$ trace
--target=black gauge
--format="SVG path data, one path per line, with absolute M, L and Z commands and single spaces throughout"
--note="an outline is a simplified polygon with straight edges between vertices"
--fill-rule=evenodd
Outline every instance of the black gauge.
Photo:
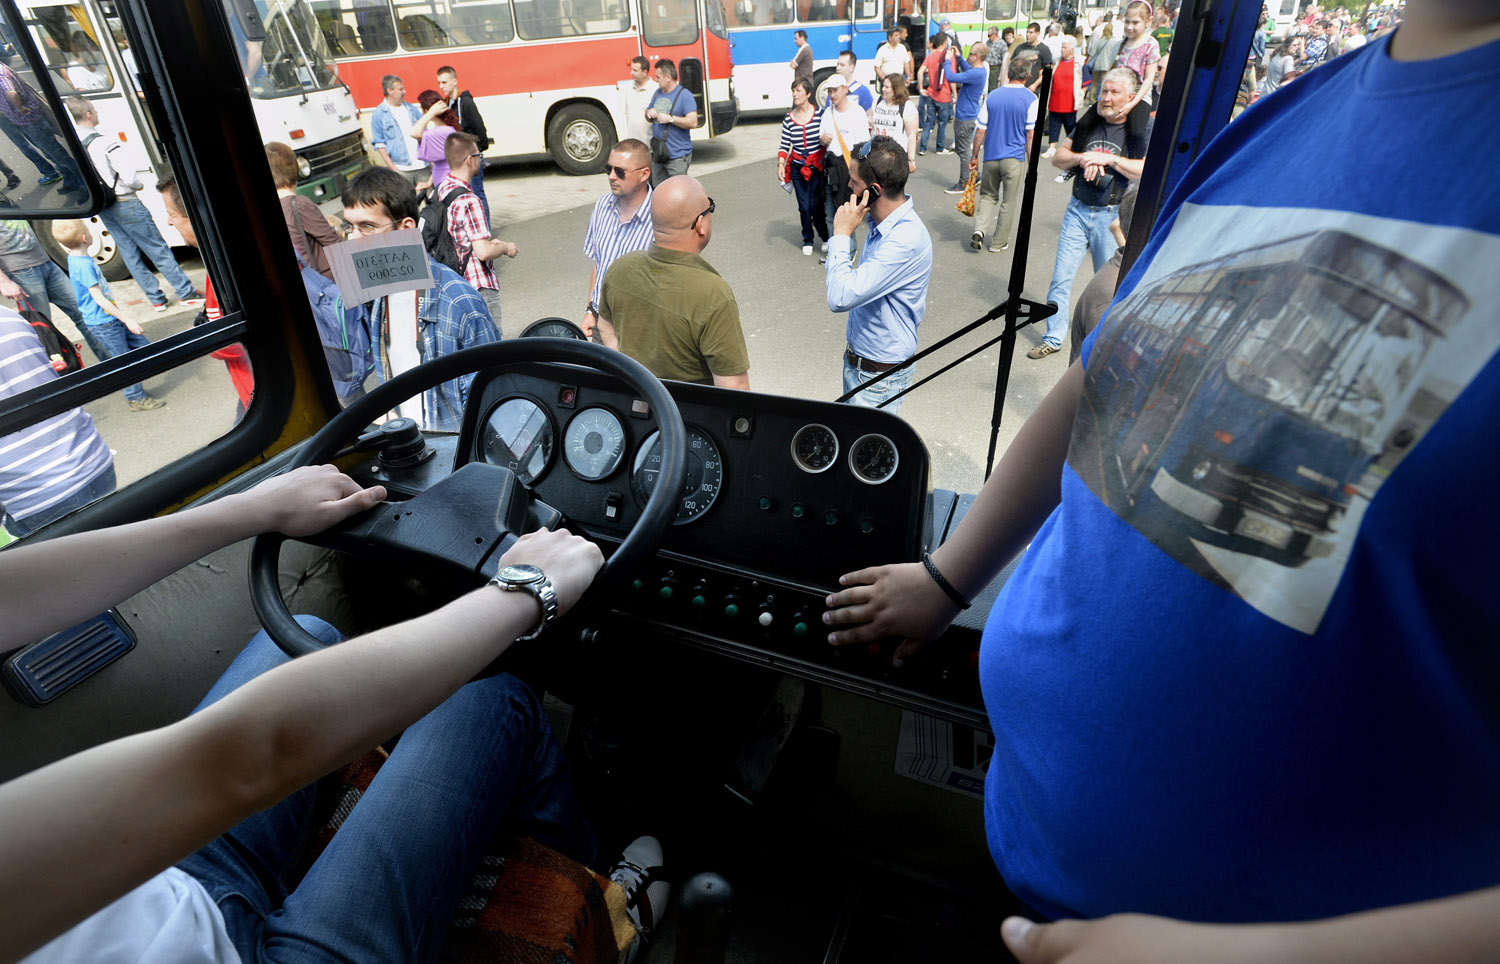
M 877 434 L 869 434 L 859 438 L 850 448 L 849 465 L 852 472 L 859 480 L 868 484 L 879 484 L 888 480 L 895 474 L 898 464 L 898 453 L 893 443 L 887 437 Z
M 481 436 L 482 454 L 486 462 L 512 470 L 523 484 L 531 484 L 545 472 L 551 460 L 555 439 L 555 430 L 551 420 L 543 409 L 531 400 L 514 396 L 502 402 L 491 411 L 485 422 Z
M 822 473 L 836 463 L 839 450 L 838 441 L 832 430 L 822 424 L 808 424 L 799 429 L 794 436 L 791 443 L 791 452 L 795 464 L 804 471 L 811 473 Z
M 674 524 L 681 525 L 694 521 L 708 511 L 715 501 L 723 485 L 723 465 L 719 451 L 708 434 L 693 426 L 687 426 L 687 464 L 683 493 Z M 635 459 L 632 474 L 632 490 L 638 503 L 644 506 L 652 493 L 660 473 L 662 457 L 662 447 L 659 432 L 652 432 L 642 444 Z
M 577 340 L 589 340 L 580 327 L 575 323 L 567 319 L 555 317 L 549 317 L 534 322 L 522 331 L 519 337 L 525 338 L 536 337 L 556 337 Z
M 564 441 L 564 457 L 569 467 L 581 478 L 588 481 L 596 481 L 606 478 L 616 470 L 623 459 L 625 448 L 625 433 L 619 418 L 607 408 L 593 407 L 580 411 L 567 426 Z

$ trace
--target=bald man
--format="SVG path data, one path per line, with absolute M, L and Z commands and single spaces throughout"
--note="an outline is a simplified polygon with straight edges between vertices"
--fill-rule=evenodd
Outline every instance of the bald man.
M 700 256 L 712 237 L 714 203 L 696 177 L 681 175 L 666 179 L 653 191 L 651 212 L 654 241 L 647 250 L 620 255 L 605 273 L 599 303 L 598 329 L 605 344 L 629 355 L 661 378 L 749 390 L 748 355 L 733 292 L 716 270 Z

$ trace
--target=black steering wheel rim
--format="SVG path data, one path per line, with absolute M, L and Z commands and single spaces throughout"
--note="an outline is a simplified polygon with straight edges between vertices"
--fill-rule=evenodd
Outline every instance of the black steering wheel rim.
M 641 364 L 625 354 L 589 342 L 557 339 L 512 339 L 471 348 L 429 361 L 388 381 L 351 403 L 309 438 L 288 466 L 288 470 L 327 462 L 378 415 L 438 384 L 483 369 L 501 369 L 536 362 L 563 362 L 592 368 L 618 377 L 648 402 L 660 433 L 662 448 L 661 475 L 638 520 L 601 569 L 580 604 L 622 570 L 629 570 L 653 552 L 674 520 L 686 474 L 687 446 L 686 429 L 677 405 L 660 380 Z M 324 644 L 295 621 L 280 593 L 277 564 L 284 535 L 267 532 L 254 539 L 250 563 L 250 591 L 252 603 L 265 631 L 287 654 L 298 657 L 324 648 Z

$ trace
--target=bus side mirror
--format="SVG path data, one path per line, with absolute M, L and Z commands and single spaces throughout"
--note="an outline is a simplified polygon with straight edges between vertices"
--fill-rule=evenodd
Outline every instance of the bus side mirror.
M 266 40 L 267 34 L 262 16 L 254 0 L 229 0 L 229 4 L 233 17 L 243 31 L 245 40 L 249 42 L 262 42 Z

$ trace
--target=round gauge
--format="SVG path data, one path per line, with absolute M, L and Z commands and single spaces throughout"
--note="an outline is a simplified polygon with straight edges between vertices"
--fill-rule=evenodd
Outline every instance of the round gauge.
M 482 454 L 486 462 L 512 470 L 523 484 L 529 485 L 544 473 L 551 460 L 555 439 L 554 425 L 544 410 L 531 400 L 521 397 L 512 397 L 502 402 L 491 411 L 486 420 L 481 435 Z
M 808 424 L 799 429 L 794 436 L 790 446 L 794 463 L 805 472 L 820 473 L 827 470 L 836 462 L 839 450 L 838 441 L 832 430 L 822 424 Z
M 849 467 L 857 479 L 868 484 L 879 484 L 888 480 L 895 474 L 898 464 L 898 454 L 894 445 L 887 437 L 877 434 L 868 434 L 861 437 L 851 446 L 849 454 Z
M 619 418 L 607 408 L 591 407 L 580 411 L 567 426 L 564 441 L 564 457 L 569 467 L 582 479 L 592 481 L 604 479 L 615 471 L 623 459 L 625 447 L 625 432 Z
M 715 501 L 723 485 L 723 463 L 716 445 L 706 433 L 692 426 L 687 426 L 687 466 L 682 497 L 674 524 L 681 525 L 694 521 L 708 511 Z M 632 474 L 632 489 L 637 500 L 643 506 L 652 494 L 660 473 L 662 450 L 660 434 L 654 431 L 642 444 L 635 459 Z
M 555 317 L 540 319 L 523 330 L 519 337 L 525 338 L 534 337 L 556 337 L 577 340 L 589 340 L 580 327 L 575 323 L 567 319 Z

